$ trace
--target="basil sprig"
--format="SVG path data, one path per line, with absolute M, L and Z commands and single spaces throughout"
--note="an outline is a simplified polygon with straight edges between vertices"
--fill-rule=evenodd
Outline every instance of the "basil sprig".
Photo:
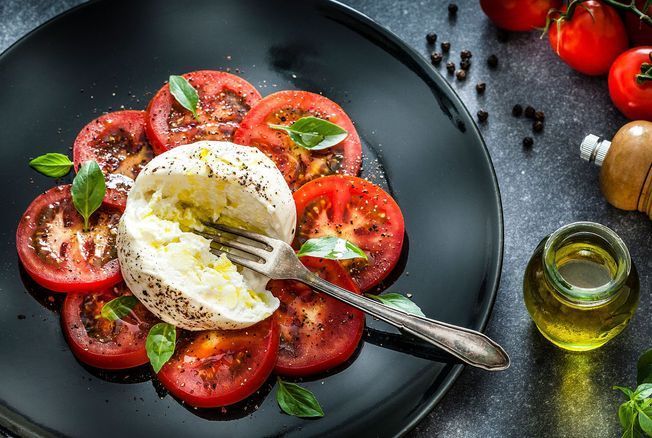
M 367 256 L 362 249 L 347 240 L 336 237 L 321 237 L 307 240 L 301 247 L 297 254 L 298 257 L 307 256 L 317 257 L 335 260 L 339 260 L 359 258 L 367 259 Z
M 73 165 L 68 156 L 58 153 L 47 153 L 32 159 L 29 163 L 30 167 L 31 167 L 38 172 L 46 176 L 54 178 L 61 178 L 69 173 Z
M 640 384 L 635 391 L 625 387 L 614 386 L 614 389 L 622 391 L 630 399 L 621 404 L 618 411 L 618 415 L 623 431 L 622 438 L 632 438 L 641 436 L 641 432 L 648 436 L 652 436 L 652 384 L 648 383 Z
M 98 164 L 94 161 L 88 161 L 83 163 L 73 181 L 71 191 L 72 199 L 76 209 L 81 214 L 84 219 L 84 230 L 87 231 L 89 227 L 89 218 L 101 205 L 106 192 L 105 178 Z
M 339 126 L 326 120 L 311 116 L 301 118 L 289 126 L 273 124 L 268 124 L 269 128 L 286 131 L 293 142 L 301 147 L 312 150 L 320 150 L 328 148 L 338 144 L 348 136 L 348 132 Z
M 169 88 L 171 93 L 178 103 L 191 112 L 196 119 L 197 117 L 197 108 L 199 101 L 199 97 L 195 88 L 183 76 L 171 75 L 169 78 Z
M 111 321 L 115 321 L 121 319 L 131 313 L 132 309 L 139 303 L 138 299 L 132 295 L 124 295 L 115 298 L 112 300 L 104 304 L 101 310 L 101 316 Z
M 151 328 L 146 339 L 146 353 L 155 372 L 158 373 L 165 363 L 171 358 L 174 353 L 176 338 L 176 330 L 173 325 L 166 323 L 158 323 Z
M 387 306 L 418 316 L 425 317 L 425 315 L 417 304 L 412 301 L 403 295 L 396 293 L 387 293 L 379 295 L 375 295 L 367 293 L 366 296 L 378 301 Z
M 278 388 L 276 394 L 276 399 L 279 406 L 286 414 L 298 417 L 307 418 L 323 417 L 324 413 L 322 408 L 312 392 L 294 383 L 285 382 L 278 378 Z

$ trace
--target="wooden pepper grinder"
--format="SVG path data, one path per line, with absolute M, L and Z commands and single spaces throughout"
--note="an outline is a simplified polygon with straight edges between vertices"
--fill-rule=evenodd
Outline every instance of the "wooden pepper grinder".
M 616 134 L 611 142 L 594 135 L 587 135 L 580 146 L 581 158 L 602 167 L 600 173 L 600 184 L 603 195 L 610 204 L 620 209 L 632 211 L 636 210 L 646 213 L 652 220 L 652 122 L 644 121 L 634 121 L 623 126 Z

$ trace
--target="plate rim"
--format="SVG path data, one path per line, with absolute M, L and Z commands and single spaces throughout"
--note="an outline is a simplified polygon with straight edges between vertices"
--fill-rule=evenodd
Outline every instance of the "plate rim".
M 428 63 L 425 57 L 396 34 L 362 12 L 337 0 L 315 0 L 315 5 L 334 8 L 352 19 L 360 25 L 365 26 L 385 40 L 393 43 L 402 52 L 413 61 L 420 71 L 440 87 L 446 90 L 453 96 L 453 100 L 470 127 L 469 131 L 481 145 L 482 156 L 491 173 L 492 185 L 491 189 L 497 208 L 498 217 L 497 226 L 497 254 L 492 254 L 492 257 L 497 257 L 497 263 L 490 272 L 491 284 L 488 284 L 489 294 L 487 305 L 479 315 L 479 325 L 470 328 L 484 332 L 491 318 L 498 293 L 504 260 L 504 215 L 502 197 L 495 167 L 483 136 L 465 104 L 457 92 L 443 76 Z M 394 436 L 401 437 L 410 431 L 427 416 L 448 392 L 466 367 L 462 364 L 450 365 L 437 390 L 412 413 L 404 426 Z M 0 434 L 5 429 L 19 433 L 27 433 L 35 437 L 50 436 L 51 431 L 30 421 L 7 406 L 0 406 Z M 0 64 L 34 34 L 79 10 L 107 0 L 90 0 L 74 6 L 50 18 L 23 35 L 0 53 Z M 11 418 L 19 418 L 26 421 L 11 421 Z

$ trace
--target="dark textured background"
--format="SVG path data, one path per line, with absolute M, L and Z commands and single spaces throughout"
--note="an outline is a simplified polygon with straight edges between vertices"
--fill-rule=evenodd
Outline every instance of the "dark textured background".
M 482 108 L 490 113 L 488 122 L 481 127 L 495 166 L 502 194 L 505 217 L 505 256 L 501 286 L 487 333 L 508 350 L 513 362 L 509 371 L 493 374 L 467 368 L 451 390 L 433 411 L 410 435 L 416 437 L 492 437 L 515 436 L 560 437 L 614 437 L 620 434 L 616 412 L 620 398 L 611 388 L 613 384 L 632 385 L 635 379 L 635 363 L 640 352 L 652 345 L 649 335 L 652 331 L 650 291 L 652 224 L 643 214 L 621 212 L 611 207 L 602 199 L 597 182 L 598 170 L 581 161 L 578 155 L 578 144 L 586 133 L 593 133 L 611 137 L 626 120 L 611 106 L 604 78 L 589 78 L 573 72 L 552 53 L 546 39 L 540 41 L 537 33 L 511 34 L 506 42 L 501 42 L 495 29 L 482 14 L 476 0 L 457 0 L 460 8 L 456 21 L 449 19 L 445 0 L 348 0 L 344 2 L 370 16 L 427 56 L 429 52 L 424 36 L 427 31 L 436 31 L 440 41 L 449 40 L 453 46 L 449 57 L 458 64 L 460 50 L 471 49 L 473 56 L 469 78 L 464 83 L 454 80 L 441 65 L 439 69 L 450 81 L 472 113 Z M 630 327 L 611 343 L 596 351 L 580 354 L 564 352 L 549 345 L 536 331 L 523 305 L 521 290 L 522 274 L 531 252 L 543 236 L 564 224 L 579 220 L 590 220 L 603 223 L 618 232 L 626 242 L 639 269 L 642 291 L 640 307 Z M 83 1 L 79 0 L 0 0 L 0 51 L 46 20 Z M 533 135 L 528 122 L 511 117 L 511 108 L 515 103 L 530 104 L 546 113 L 546 126 L 543 134 Z M 500 58 L 498 70 L 488 70 L 485 60 L 493 52 Z M 520 145 L 525 135 L 534 136 L 535 147 L 527 153 Z M 488 83 L 485 96 L 476 96 L 475 85 L 479 80 Z

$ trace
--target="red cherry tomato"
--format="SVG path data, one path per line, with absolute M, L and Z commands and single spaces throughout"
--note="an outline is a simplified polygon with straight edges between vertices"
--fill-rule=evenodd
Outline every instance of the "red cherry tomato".
M 354 353 L 360 341 L 364 327 L 365 318 L 362 312 L 352 307 L 322 293 L 317 293 L 303 283 L 292 281 L 276 281 L 269 282 L 268 288 L 281 302 L 277 313 L 280 329 L 280 345 L 275 371 L 281 375 L 304 376 L 319 373 L 333 368 L 347 361 Z M 358 293 L 358 289 L 346 270 L 335 261 L 310 257 L 301 257 L 302 263 L 317 275 L 342 288 Z
M 247 329 L 192 332 L 181 332 L 173 357 L 160 370 L 157 377 L 166 388 L 175 396 L 192 406 L 205 408 L 230 405 L 245 399 L 259 389 L 272 372 L 276 361 L 279 342 L 278 324 L 273 316 Z
M 480 0 L 480 4 L 483 11 L 492 21 L 497 26 L 503 29 L 511 31 L 530 31 L 536 28 L 541 28 L 545 26 L 547 14 L 550 9 L 559 8 L 562 4 L 561 0 Z
M 111 321 L 100 316 L 103 305 L 116 297 L 132 294 L 123 282 L 114 287 L 99 293 L 83 294 L 68 294 L 64 302 L 61 315 L 64 334 L 74 355 L 81 361 L 94 367 L 105 369 L 125 369 L 142 365 L 148 362 L 145 345 L 149 329 L 159 321 L 140 303 L 135 306 L 130 314 L 117 321 Z
M 645 63 L 652 65 L 652 61 L 649 54 L 652 53 L 652 46 L 646 47 L 640 47 L 631 49 L 619 56 L 614 62 L 610 71 L 608 81 L 610 96 L 615 106 L 628 118 L 634 120 L 645 120 L 652 121 L 652 79 L 637 80 L 637 75 L 641 73 L 641 66 Z
M 297 250 L 308 239 L 317 237 L 330 236 L 340 237 L 354 243 L 367 254 L 368 260 L 360 258 L 340 261 L 347 268 L 361 290 L 365 291 L 382 281 L 391 271 L 398 261 L 401 253 L 404 237 L 404 221 L 400 208 L 390 195 L 377 186 L 363 179 L 351 176 L 331 175 L 314 180 L 306 184 L 293 194 L 297 210 L 297 225 L 294 245 Z
M 588 75 L 602 75 L 607 73 L 614 59 L 628 47 L 628 41 L 624 26 L 618 12 L 612 8 L 598 1 L 591 0 L 582 3 L 577 6 L 570 20 L 562 18 L 559 23 L 553 22 L 550 27 L 549 34 L 549 40 L 553 49 L 561 58 L 565 62 L 575 70 Z
M 652 45 L 652 25 L 646 23 L 641 21 L 638 16 L 632 13 L 627 12 L 624 14 L 625 22 L 625 26 L 629 35 L 630 43 L 632 47 L 647 45 Z M 636 6 L 647 15 L 652 16 L 652 6 L 648 7 L 647 12 L 643 11 L 643 8 L 646 0 L 636 0 Z
M 16 234 L 16 244 L 19 257 L 28 274 L 40 285 L 53 291 L 85 293 L 103 290 L 117 284 L 121 278 L 115 243 L 118 223 L 123 211 L 123 206 L 118 203 L 114 204 L 106 200 L 102 205 L 90 218 L 88 231 L 83 231 L 83 219 L 74 206 L 70 192 L 70 184 L 52 188 L 34 200 L 23 215 L 19 223 Z

